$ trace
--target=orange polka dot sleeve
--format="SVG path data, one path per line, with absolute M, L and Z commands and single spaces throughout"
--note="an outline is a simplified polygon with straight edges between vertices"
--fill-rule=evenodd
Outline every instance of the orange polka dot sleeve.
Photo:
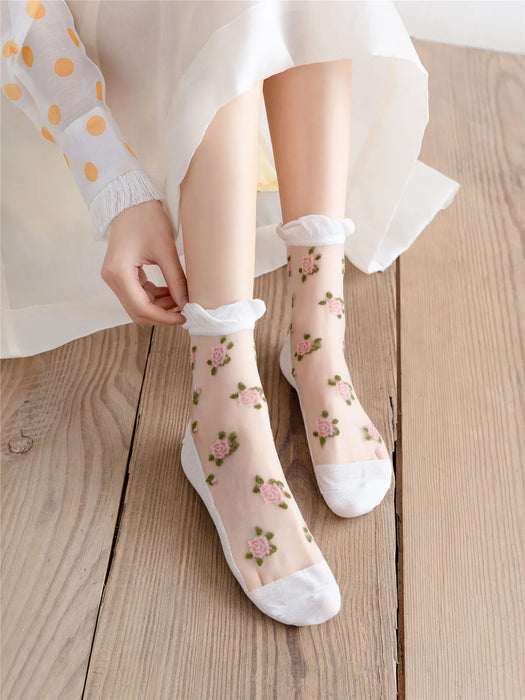
M 66 168 L 70 169 L 93 220 L 93 235 L 96 240 L 108 239 L 112 219 L 122 210 L 138 203 L 154 199 L 165 200 L 165 194 L 141 164 L 113 118 L 105 100 L 105 83 L 100 69 L 87 55 L 75 29 L 73 17 L 66 3 L 61 0 L 1 0 L 2 18 L 1 40 L 2 46 L 2 93 L 29 117 L 45 139 L 61 148 Z

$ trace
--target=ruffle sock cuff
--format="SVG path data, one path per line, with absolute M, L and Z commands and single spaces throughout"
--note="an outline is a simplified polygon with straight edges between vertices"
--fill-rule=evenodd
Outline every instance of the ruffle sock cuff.
M 279 223 L 276 228 L 277 233 L 287 246 L 314 246 L 343 243 L 348 236 L 355 232 L 355 224 L 351 218 L 340 218 L 317 214 L 308 214 L 300 217 L 285 224 Z
M 181 310 L 182 314 L 187 320 L 181 327 L 186 329 L 191 335 L 204 335 L 211 336 L 232 333 L 243 330 L 253 330 L 257 319 L 263 316 L 266 310 L 265 302 L 261 299 L 243 298 L 230 304 L 222 305 L 214 309 L 205 309 L 196 302 L 187 302 Z

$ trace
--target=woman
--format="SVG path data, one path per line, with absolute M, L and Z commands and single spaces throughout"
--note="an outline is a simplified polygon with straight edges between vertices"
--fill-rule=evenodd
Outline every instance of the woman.
M 327 505 L 342 518 L 365 514 L 381 502 L 391 483 L 392 465 L 382 439 L 354 392 L 344 354 L 345 316 L 343 286 L 345 256 L 367 273 L 386 268 L 413 240 L 438 209 L 449 203 L 458 185 L 416 160 L 427 114 L 426 74 L 391 3 L 296 2 L 228 3 L 103 3 L 98 7 L 96 42 L 110 73 L 129 79 L 111 83 L 124 106 L 130 84 L 150 87 L 150 99 L 134 122 L 157 157 L 168 196 L 137 158 L 105 102 L 105 80 L 96 63 L 88 59 L 66 2 L 4 3 L 2 50 L 5 96 L 26 113 L 48 141 L 58 143 L 93 219 L 95 240 L 108 240 L 101 275 L 134 322 L 141 324 L 182 324 L 189 334 L 193 380 L 192 412 L 184 437 L 181 458 L 183 470 L 204 501 L 216 525 L 229 566 L 248 597 L 266 614 L 289 625 L 322 624 L 340 609 L 339 588 L 290 491 L 276 451 L 255 353 L 253 326 L 266 310 L 263 300 L 253 298 L 253 276 L 288 263 L 291 323 L 280 357 L 282 372 L 298 393 L 316 476 Z M 153 284 L 142 268 L 158 264 L 166 284 Z M 259 131 L 263 96 L 269 140 Z M 177 68 L 167 74 L 157 73 L 173 60 Z M 158 133 L 166 149 L 154 147 Z M 359 107 L 361 118 L 352 121 L 352 112 Z M 360 101 L 351 100 L 356 82 Z M 363 75 L 376 86 L 368 90 Z

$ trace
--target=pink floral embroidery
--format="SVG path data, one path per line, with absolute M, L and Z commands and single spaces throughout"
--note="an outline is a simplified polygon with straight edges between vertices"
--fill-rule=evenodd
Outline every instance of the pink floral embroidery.
M 197 427 L 198 423 L 197 421 L 193 421 L 191 425 L 191 429 L 192 433 L 197 433 L 198 431 Z
M 321 446 L 324 446 L 326 439 L 339 435 L 339 428 L 337 427 L 338 419 L 329 420 L 329 415 L 328 411 L 324 410 L 322 412 L 322 418 L 318 419 L 316 425 L 317 430 L 312 432 L 314 436 L 319 437 Z
M 231 342 L 226 345 L 227 336 L 222 336 L 218 345 L 212 347 L 211 354 L 211 359 L 207 359 L 207 364 L 211 366 L 211 374 L 215 375 L 218 367 L 227 364 L 231 359 L 227 351 L 233 347 L 235 343 Z
M 229 396 L 233 399 L 238 399 L 238 405 L 244 407 L 253 407 L 257 409 L 263 408 L 261 401 L 267 402 L 261 387 L 253 387 L 247 388 L 245 384 L 239 381 L 238 386 L 239 391 Z
M 211 445 L 210 450 L 211 452 L 208 459 L 211 461 L 215 461 L 218 467 L 222 464 L 223 460 L 238 448 L 237 435 L 233 431 L 227 438 L 225 431 L 218 432 L 218 439 Z
M 260 492 L 265 502 L 279 505 L 283 502 L 284 498 L 283 494 L 281 490 L 276 484 L 272 483 L 266 483 L 260 486 Z
M 306 355 L 314 351 L 319 349 L 321 346 L 322 338 L 316 338 L 313 342 L 310 338 L 310 334 L 304 334 L 304 339 L 298 343 L 297 348 L 295 355 L 299 361 Z
M 196 388 L 193 392 L 193 403 L 194 405 L 198 405 L 199 396 L 201 392 L 201 388 Z
M 311 247 L 306 255 L 303 256 L 302 261 L 302 265 L 299 269 L 299 271 L 302 275 L 301 280 L 303 282 L 306 280 L 307 276 L 318 272 L 319 268 L 316 261 L 321 258 L 321 254 L 314 255 L 314 247 Z
M 210 474 L 206 479 L 206 482 L 210 485 L 215 485 L 218 483 L 216 479 L 214 474 Z
M 255 478 L 256 483 L 253 489 L 253 493 L 260 493 L 265 503 L 275 504 L 284 509 L 288 508 L 285 498 L 291 498 L 291 494 L 285 490 L 284 482 L 271 478 L 266 483 L 261 476 L 257 474 Z
M 381 443 L 382 441 L 380 434 L 373 424 L 369 423 L 367 426 L 363 426 L 363 430 L 364 430 L 366 434 L 365 436 L 367 440 L 374 439 Z
M 313 541 L 313 537 L 309 531 L 306 525 L 304 526 L 303 527 L 303 531 L 308 542 L 312 542 Z
M 297 346 L 297 354 L 304 355 L 305 355 L 311 352 L 313 348 L 313 341 L 308 339 L 309 340 L 304 340 L 299 342 Z
M 295 301 L 296 295 L 294 291 L 291 296 L 291 307 L 294 308 Z
M 334 379 L 328 379 L 328 384 L 335 386 L 339 395 L 345 400 L 348 405 L 351 405 L 352 400 L 356 400 L 355 399 L 352 386 L 347 382 L 342 380 L 340 375 L 334 375 Z
M 334 297 L 332 293 L 328 291 L 325 296 L 327 297 L 317 303 L 320 305 L 326 305 L 328 310 L 333 313 L 340 319 L 344 313 L 344 300 L 340 297 Z
M 256 536 L 252 540 L 248 541 L 248 546 L 250 551 L 246 553 L 245 558 L 250 559 L 254 558 L 258 566 L 262 566 L 264 558 L 274 553 L 277 549 L 276 545 L 270 541 L 274 538 L 274 533 L 270 532 L 263 533 L 263 529 L 257 526 L 255 528 Z
M 192 371 L 194 369 L 195 359 L 195 352 L 197 348 L 195 344 L 194 346 L 191 347 L 190 352 L 190 357 L 191 367 Z
M 306 274 L 312 274 L 313 270 L 315 266 L 315 257 L 311 254 L 307 254 L 309 255 L 304 256 L 302 260 L 302 271 Z
M 287 265 L 288 275 L 290 278 L 291 274 L 291 257 L 289 254 L 287 257 Z
M 211 451 L 215 458 L 223 458 L 229 454 L 231 450 L 231 443 L 229 439 L 225 438 L 216 441 L 211 447 Z
M 317 421 L 317 428 L 318 432 L 321 437 L 331 437 L 334 433 L 334 426 L 327 418 L 322 418 Z
M 259 535 L 249 542 L 249 548 L 251 552 L 255 557 L 259 557 L 268 556 L 270 553 L 270 541 L 263 535 Z
M 343 306 L 340 298 L 331 298 L 328 302 L 328 307 L 331 313 L 340 314 L 343 312 Z

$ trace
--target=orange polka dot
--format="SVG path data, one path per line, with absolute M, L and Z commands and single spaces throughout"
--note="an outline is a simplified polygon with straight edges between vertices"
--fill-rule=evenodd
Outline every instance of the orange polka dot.
M 93 182 L 97 180 L 98 176 L 98 170 L 95 165 L 91 162 L 87 162 L 84 167 L 85 175 L 89 182 Z
M 61 58 L 55 61 L 54 67 L 55 73 L 60 77 L 67 77 L 72 73 L 74 69 L 74 65 L 72 60 L 68 58 Z
M 58 105 L 54 104 L 49 107 L 48 114 L 49 121 L 54 125 L 56 125 L 60 122 L 61 118 L 61 111 Z
M 103 94 L 101 81 L 96 81 L 96 93 L 97 97 L 101 102 L 103 99 Z
M 19 85 L 15 83 L 9 83 L 4 85 L 4 91 L 7 97 L 13 100 L 19 99 L 21 95 L 21 89 Z
M 41 131 L 43 136 L 47 139 L 51 141 L 51 142 L 55 142 L 55 140 L 49 131 L 46 126 L 43 126 Z
M 106 129 L 106 123 L 103 117 L 99 115 L 94 115 L 88 119 L 86 126 L 87 131 L 92 135 L 95 136 L 101 135 Z
M 137 157 L 132 150 L 129 145 L 125 142 L 124 143 L 124 144 L 131 154 L 136 158 L 138 158 Z
M 9 40 L 4 43 L 4 44 L 2 48 L 2 52 L 4 56 L 8 58 L 11 54 L 15 54 L 18 53 L 18 46 L 14 41 L 10 40 Z
M 70 167 L 70 165 L 66 155 L 64 153 L 63 155 L 65 160 L 68 167 L 69 169 Z
M 28 67 L 32 67 L 33 63 L 33 52 L 32 50 L 29 46 L 25 45 L 22 48 L 22 57 L 24 61 Z
M 46 12 L 45 9 L 42 5 L 40 0 L 29 0 L 26 3 L 25 10 L 28 16 L 34 19 L 38 19 L 43 18 Z
M 78 45 L 79 47 L 79 41 L 78 39 L 71 28 L 70 29 L 68 26 L 67 31 L 70 37 L 77 47 Z

